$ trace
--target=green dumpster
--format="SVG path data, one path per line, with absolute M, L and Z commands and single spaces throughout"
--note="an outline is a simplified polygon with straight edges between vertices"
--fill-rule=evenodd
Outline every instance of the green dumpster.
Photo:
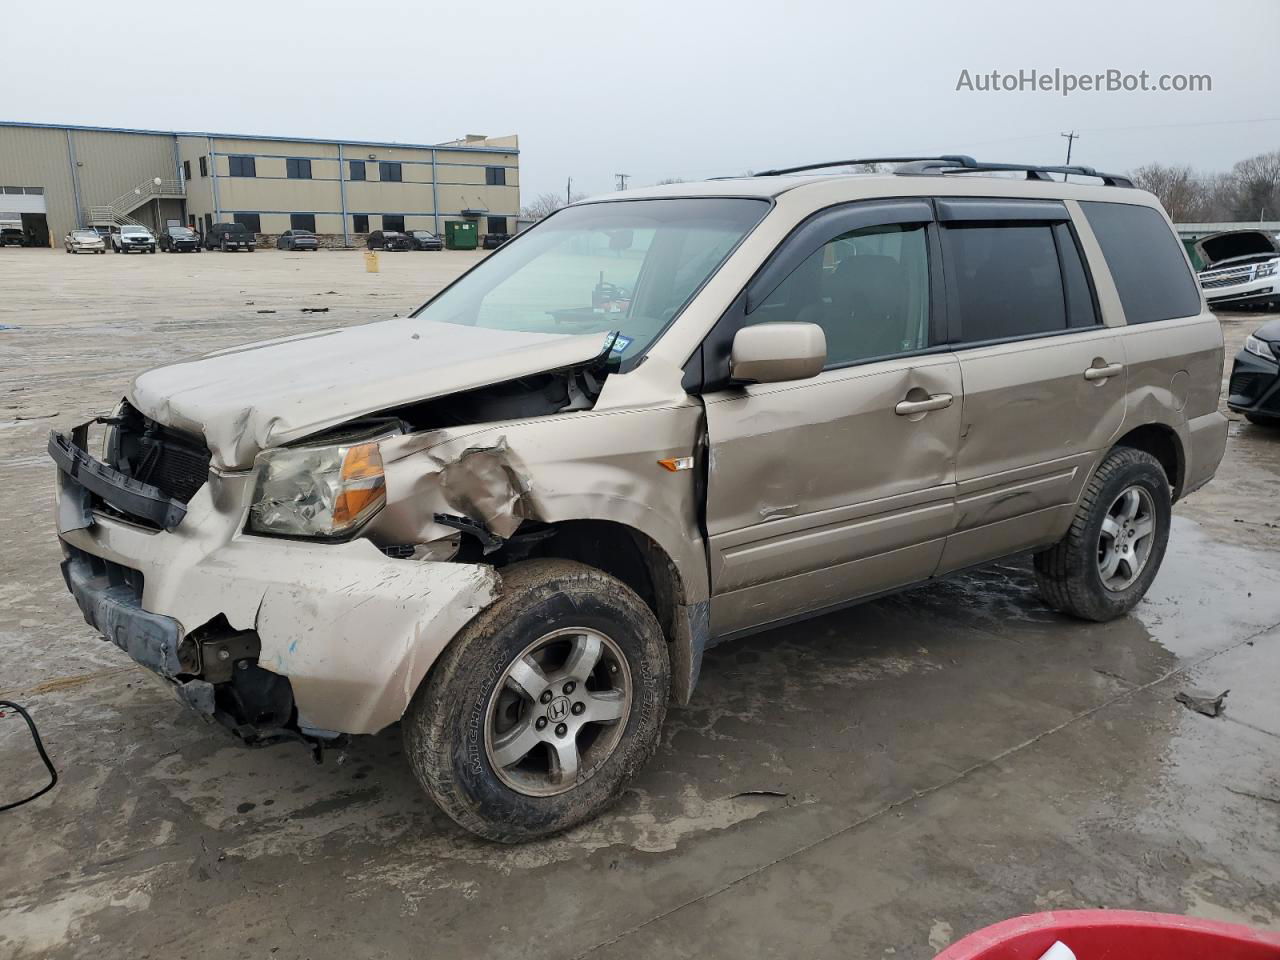
M 447 249 L 456 250 L 473 250 L 477 248 L 478 235 L 477 224 L 471 221 L 446 221 L 445 226 L 445 245 Z

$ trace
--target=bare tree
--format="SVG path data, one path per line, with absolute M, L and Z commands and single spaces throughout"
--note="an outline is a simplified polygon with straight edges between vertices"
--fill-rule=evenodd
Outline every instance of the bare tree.
M 522 207 L 520 212 L 521 218 L 529 220 L 540 220 L 566 205 L 565 196 L 556 192 L 547 192 L 539 195 Z M 576 202 L 585 198 L 585 194 L 575 193 L 569 197 L 570 202 Z
M 1235 164 L 1230 175 L 1234 183 L 1234 195 L 1231 212 L 1233 218 L 1240 221 L 1280 219 L 1280 151 L 1274 151 L 1249 158 Z
M 1203 182 L 1189 166 L 1167 166 L 1157 163 L 1150 163 L 1133 171 L 1131 176 L 1135 186 L 1155 194 L 1172 220 L 1176 222 L 1192 222 L 1200 220 L 1206 212 L 1206 193 Z
M 656 185 L 664 185 L 677 184 L 685 182 L 684 178 L 678 177 L 670 177 L 656 181 Z

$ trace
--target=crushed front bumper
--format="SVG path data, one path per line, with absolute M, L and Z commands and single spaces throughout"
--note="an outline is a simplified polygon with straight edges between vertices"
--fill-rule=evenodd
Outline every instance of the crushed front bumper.
M 141 664 L 178 684 L 181 698 L 199 709 L 212 702 L 213 688 L 203 679 L 199 653 L 183 640 L 218 630 L 254 635 L 260 647 L 254 667 L 289 680 L 299 729 L 307 734 L 373 733 L 399 720 L 429 668 L 457 632 L 496 596 L 500 581 L 493 569 L 484 565 L 392 559 L 367 540 L 327 543 L 252 536 L 243 532 L 252 486 L 248 475 L 211 472 L 209 482 L 192 497 L 185 514 L 171 530 L 158 529 L 106 512 L 79 480 L 91 475 L 108 489 L 100 496 L 110 504 L 127 478 L 92 458 L 73 442 L 72 463 L 86 459 L 102 471 L 72 470 L 59 461 L 56 519 L 65 555 L 64 576 L 87 621 Z

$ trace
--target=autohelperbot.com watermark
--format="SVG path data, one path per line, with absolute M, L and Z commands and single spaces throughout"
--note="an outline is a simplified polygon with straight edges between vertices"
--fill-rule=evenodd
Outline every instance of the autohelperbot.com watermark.
M 1212 91 L 1213 83 L 1211 74 L 1181 73 L 1155 73 L 1145 70 L 1133 72 L 1113 68 L 1098 72 L 1082 73 L 1061 70 L 1020 69 L 1015 71 L 972 71 L 966 68 L 961 70 L 955 86 L 956 91 L 983 93 L 1026 92 L 1055 93 L 1065 97 L 1080 92 L 1160 92 L 1203 93 Z

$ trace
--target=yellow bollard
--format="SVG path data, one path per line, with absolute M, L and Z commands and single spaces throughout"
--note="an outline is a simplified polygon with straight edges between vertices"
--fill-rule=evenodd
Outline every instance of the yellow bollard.
M 377 251 L 369 250 L 364 255 L 366 272 L 375 273 L 379 273 L 379 261 Z

